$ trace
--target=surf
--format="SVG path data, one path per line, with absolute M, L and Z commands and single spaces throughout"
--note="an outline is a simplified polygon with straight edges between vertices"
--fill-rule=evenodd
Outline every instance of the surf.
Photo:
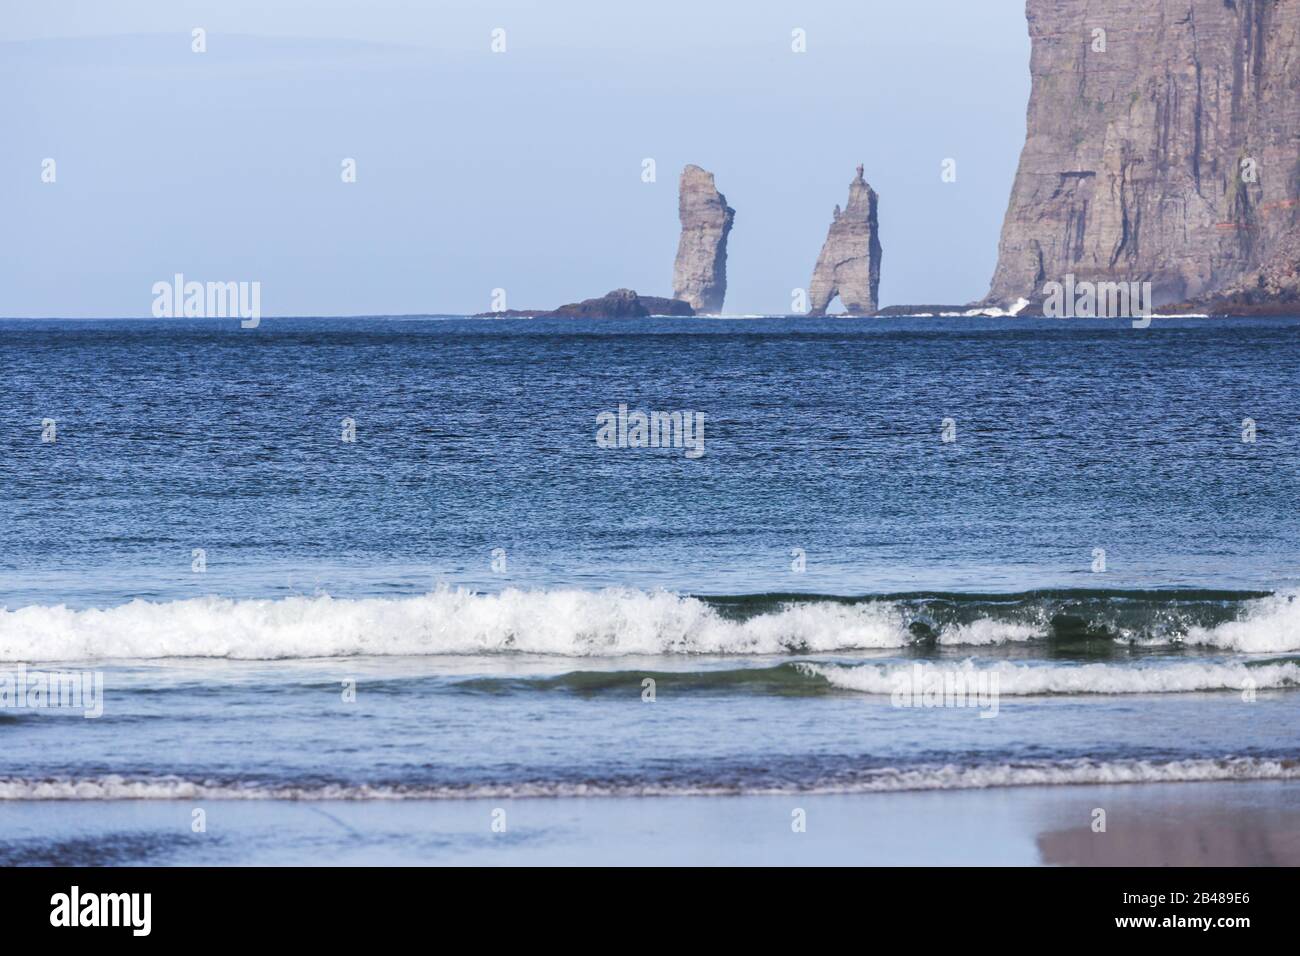
M 1226 755 L 1221 757 L 1170 759 L 1079 759 L 1003 762 L 983 764 L 946 763 L 862 768 L 804 781 L 766 782 L 717 778 L 704 770 L 678 779 L 647 782 L 597 778 L 577 781 L 540 777 L 528 780 L 455 784 L 398 782 L 349 783 L 344 781 L 272 782 L 234 778 L 191 779 L 178 776 L 146 778 L 115 774 L 80 777 L 0 777 L 0 801 L 169 801 L 219 800 L 240 801 L 383 801 L 583 797 L 719 796 L 801 794 L 858 794 L 1044 786 L 1115 785 L 1158 783 L 1274 781 L 1300 781 L 1300 762 L 1291 757 Z
M 795 655 L 908 648 L 989 647 L 1044 642 L 1048 648 L 1103 654 L 1115 647 L 1196 647 L 1247 653 L 1281 653 L 1300 650 L 1300 603 L 1295 592 L 1031 592 L 1009 595 L 908 594 L 852 597 L 809 595 L 753 595 L 708 597 L 628 589 L 505 590 L 493 593 L 443 587 L 430 593 L 400 597 L 297 596 L 277 599 L 206 597 L 163 602 L 136 600 L 106 608 L 36 605 L 0 610 L 0 662 L 148 659 L 200 657 L 263 660 L 333 657 L 504 654 L 517 653 L 579 657 L 646 655 Z

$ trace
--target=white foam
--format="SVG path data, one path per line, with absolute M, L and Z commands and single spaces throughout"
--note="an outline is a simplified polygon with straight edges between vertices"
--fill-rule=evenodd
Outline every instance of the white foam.
M 1011 787 L 1300 779 L 1300 762 L 1283 759 L 1227 756 L 1166 761 L 1134 760 L 1101 761 L 1077 760 L 1004 763 L 968 766 L 950 764 L 862 770 L 852 774 L 837 774 L 833 781 L 750 786 L 742 783 L 666 782 L 649 783 L 537 781 L 456 786 L 339 784 L 309 785 L 210 782 L 171 777 L 132 779 L 114 775 L 90 778 L 0 778 L 0 801 L 245 800 L 317 801 L 322 800 L 380 801 L 504 798 L 706 796 L 823 793 L 827 794 L 980 789 Z
M 1300 597 L 1294 592 L 1276 594 L 1247 602 L 1244 613 L 1239 620 L 1222 623 L 1212 628 L 1191 627 L 1185 639 L 1187 643 L 1203 645 L 1250 653 L 1274 653 L 1300 650 Z
M 74 610 L 64 607 L 33 606 L 0 613 L 0 661 L 135 659 L 178 657 L 269 659 L 374 655 L 478 654 L 509 651 L 578 656 L 684 653 L 713 654 L 770 654 L 904 646 L 911 638 L 897 609 L 882 603 L 848 605 L 837 602 L 794 604 L 741 621 L 727 619 L 702 600 L 666 592 L 553 590 L 533 591 L 507 590 L 496 595 L 445 589 L 421 596 L 406 598 L 337 599 L 325 596 L 261 600 L 235 600 L 211 597 L 156 604 L 139 600 L 109 609 Z
M 969 646 L 985 646 L 1026 641 L 1044 637 L 1046 632 L 1044 627 L 1021 623 L 982 618 L 969 623 L 949 626 L 940 633 L 938 643 L 942 645 Z
M 337 599 L 327 596 L 242 600 L 209 597 L 159 603 L 137 600 L 112 608 L 76 610 L 61 605 L 0 609 L 0 662 L 16 662 L 206 657 L 256 660 L 325 657 L 478 654 L 510 651 L 571 656 L 810 653 L 905 647 L 914 640 L 902 607 L 885 602 L 796 601 L 742 620 L 730 619 L 704 600 L 661 591 L 563 589 L 543 591 L 507 590 L 494 595 L 444 588 L 429 594 L 404 598 Z M 1240 620 L 1190 631 L 1185 642 L 1241 652 L 1270 653 L 1300 650 L 1300 603 L 1293 593 L 1247 602 Z M 993 645 L 1047 637 L 1047 626 L 987 618 L 942 629 L 938 642 L 944 645 Z
M 996 306 L 992 307 L 978 308 L 955 312 L 944 312 L 938 314 L 942 317 L 975 317 L 1002 318 L 1015 317 L 1031 303 L 1027 298 L 1021 297 L 1008 308 L 1004 309 Z
M 1300 665 L 1290 661 L 1250 666 L 1240 663 L 1210 662 L 1189 662 L 1138 664 L 1052 664 L 999 662 L 977 665 L 972 659 L 961 662 L 929 662 L 847 665 L 800 663 L 796 665 L 806 672 L 820 675 L 835 687 L 878 695 L 890 695 L 900 688 L 913 688 L 919 667 L 923 684 L 933 680 L 936 687 L 944 686 L 939 682 L 950 679 L 958 682 L 957 686 L 995 688 L 998 694 L 1012 696 L 1060 694 L 1152 694 L 1226 690 L 1267 689 L 1300 686 Z

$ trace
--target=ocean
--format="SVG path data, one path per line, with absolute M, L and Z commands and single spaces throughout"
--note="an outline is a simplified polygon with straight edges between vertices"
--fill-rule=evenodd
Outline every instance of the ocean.
M 1027 793 L 1081 794 L 1067 821 L 1086 828 L 1098 793 L 1169 794 L 1227 781 L 1265 808 L 1296 807 L 1300 776 L 1300 319 L 1158 319 L 1146 330 L 1115 320 L 929 318 L 551 320 L 404 318 L 216 320 L 4 320 L 0 334 L 0 863 L 590 861 L 624 838 L 634 855 L 668 838 L 690 858 L 788 859 L 799 813 L 882 813 L 915 829 L 956 805 L 919 802 L 981 792 L 986 821 Z M 871 862 L 1051 862 L 1041 840 L 995 852 L 990 824 L 975 855 L 876 851 Z M 101 713 L 17 692 L 52 672 L 81 679 Z M 732 807 L 772 825 L 767 835 L 719 824 Z M 658 447 L 636 447 L 636 413 L 653 414 Z M 843 841 L 830 841 L 816 859 L 843 861 Z

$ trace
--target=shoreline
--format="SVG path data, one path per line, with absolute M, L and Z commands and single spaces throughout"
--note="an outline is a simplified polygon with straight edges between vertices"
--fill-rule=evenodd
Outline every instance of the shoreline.
M 379 802 L 103 801 L 90 821 L 81 802 L 17 802 L 0 805 L 0 863 L 7 865 L 605 865 L 1300 866 L 1300 782 L 1253 782 L 1041 787 L 847 795 L 737 796 L 714 800 L 690 797 Z M 204 832 L 193 832 L 196 810 L 204 811 Z M 1105 832 L 1095 831 L 1099 810 L 1104 811 Z

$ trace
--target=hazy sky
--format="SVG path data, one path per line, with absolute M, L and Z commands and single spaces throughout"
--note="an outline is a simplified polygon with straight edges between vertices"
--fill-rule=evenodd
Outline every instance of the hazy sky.
M 8 6 L 0 23 L 0 210 L 0 316 L 148 316 L 154 283 L 180 272 L 195 280 L 259 280 L 265 315 L 456 313 L 487 310 L 495 287 L 505 288 L 509 307 L 550 307 L 624 286 L 667 296 L 677 240 L 677 178 L 685 162 L 706 167 L 737 213 L 729 247 L 727 313 L 787 312 L 795 287 L 806 287 L 835 205 L 843 204 L 857 163 L 881 197 L 882 304 L 968 301 L 985 295 L 1024 130 L 1029 50 L 1022 0 L 703 0 L 503 2 L 484 0 L 45 0 Z M 191 52 L 192 28 L 207 29 L 207 53 Z M 340 180 L 345 157 L 357 162 L 357 183 Z M 957 160 L 957 182 L 940 180 L 945 158 Z M 791 52 L 794 29 L 806 30 L 807 53 Z M 493 29 L 505 29 L 506 53 L 491 52 Z M 641 181 L 645 158 L 655 159 L 657 182 Z M 56 182 L 40 180 L 46 158 L 55 159 Z

